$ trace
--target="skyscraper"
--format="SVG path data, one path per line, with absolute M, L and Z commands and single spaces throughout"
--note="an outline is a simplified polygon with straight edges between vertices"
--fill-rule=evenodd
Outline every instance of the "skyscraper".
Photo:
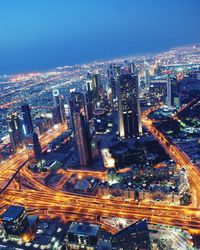
M 144 65 L 145 73 L 145 86 L 148 87 L 150 86 L 150 68 L 148 63 L 146 61 Z
M 109 73 L 110 85 L 112 93 L 112 101 L 113 107 L 114 105 L 117 100 L 117 83 L 118 77 L 120 74 L 120 67 L 115 65 L 113 66 L 114 65 L 110 65 Z
M 134 72 L 133 73 L 123 74 L 119 76 L 117 92 L 118 100 L 118 106 L 119 118 L 118 116 L 119 136 L 123 139 L 130 138 L 142 134 L 141 116 L 140 111 L 139 95 L 138 82 L 138 77 L 134 70 L 133 65 L 131 65 L 130 68 L 130 72 Z
M 172 77 L 168 76 L 167 83 L 167 92 L 166 103 L 168 107 L 179 106 L 180 106 L 179 93 L 179 84 L 175 78 L 170 78 Z
M 75 111 L 73 115 L 74 124 L 76 137 L 77 144 L 80 162 L 81 167 L 82 166 L 86 166 L 90 164 L 92 159 L 91 152 L 90 133 L 88 124 L 83 114 L 77 111 Z
M 59 90 L 58 89 L 54 89 L 53 91 L 53 95 L 54 109 L 53 114 L 54 118 L 54 122 L 57 123 L 61 123 L 66 121 L 66 117 L 64 108 L 64 104 L 62 99 L 59 93 Z
M 104 133 L 106 130 L 108 126 L 107 118 L 107 114 L 105 110 L 102 108 L 97 108 L 99 109 L 95 109 L 93 113 L 94 113 L 94 121 L 95 131 L 98 133 Z
M 87 116 L 88 116 L 85 102 L 85 98 L 84 94 L 76 91 L 74 91 L 70 93 L 69 102 L 70 112 L 71 128 L 74 129 L 74 123 L 73 114 L 76 112 L 80 113 L 87 118 Z
M 100 86 L 100 75 L 99 74 L 95 74 L 93 75 L 92 76 L 92 89 L 94 98 L 98 99 L 98 93 Z
M 92 119 L 93 117 L 93 111 L 95 108 L 95 106 L 96 102 L 100 100 L 100 91 L 101 87 L 100 82 L 100 76 L 99 74 L 95 74 L 91 75 L 90 73 L 87 74 L 86 87 L 85 99 L 85 103 L 87 110 L 87 117 L 88 121 Z
M 117 233 L 118 234 L 113 235 L 112 240 L 112 249 L 115 250 L 119 250 L 123 249 L 130 250 L 150 250 L 151 248 L 150 243 L 149 232 L 147 224 L 147 220 L 143 219 L 131 225 Z
M 15 152 L 17 148 L 21 143 L 22 139 L 22 128 L 18 113 L 16 112 L 7 116 L 8 132 L 9 132 L 10 142 L 12 146 L 13 152 Z
M 26 147 L 29 151 L 28 150 L 29 159 L 30 161 L 38 163 L 39 162 L 42 160 L 42 152 L 40 143 L 38 137 L 38 135 L 34 132 L 35 133 L 31 133 L 27 135 L 25 141 Z
M 33 126 L 30 110 L 30 108 L 28 104 L 25 104 L 21 106 L 21 110 L 23 115 L 23 119 L 25 128 L 25 135 L 26 135 L 33 132 Z

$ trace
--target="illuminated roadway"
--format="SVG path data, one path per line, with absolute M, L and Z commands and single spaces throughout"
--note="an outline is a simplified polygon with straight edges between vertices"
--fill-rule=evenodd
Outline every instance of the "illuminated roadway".
M 173 206 L 161 205 L 163 204 L 149 205 L 137 204 L 132 201 L 123 201 L 115 199 L 111 199 L 86 195 L 78 195 L 58 190 L 47 186 L 36 178 L 32 173 L 28 171 L 26 164 L 20 171 L 18 175 L 18 179 L 20 183 L 27 182 L 32 188 L 31 190 L 22 188 L 14 191 L 10 186 L 5 190 L 1 196 L 0 208 L 2 214 L 7 204 L 15 204 L 24 205 L 29 212 L 35 214 L 42 216 L 56 217 L 60 216 L 63 220 L 67 218 L 78 218 L 80 219 L 87 218 L 95 222 L 97 214 L 103 218 L 112 217 L 112 216 L 117 217 L 131 219 L 136 219 L 147 218 L 151 224 L 163 224 L 181 227 L 185 229 L 189 229 L 200 230 L 200 211 L 199 207 L 200 197 L 200 178 L 199 171 L 196 166 L 193 165 L 188 157 L 174 145 L 170 145 L 166 138 L 153 126 L 152 121 L 147 119 L 147 115 L 151 110 L 147 110 L 143 115 L 142 119 L 144 124 L 147 128 L 162 145 L 171 156 L 175 160 L 179 166 L 185 167 L 189 174 L 191 185 L 196 191 L 195 194 L 196 196 L 195 201 L 196 207 Z M 9 160 L 3 164 L 0 165 L 0 176 L 6 177 L 6 174 L 15 172 L 21 164 L 27 160 L 27 156 L 24 150 L 22 155 L 19 154 L 14 156 Z M 49 134 L 40 139 L 42 147 L 45 148 L 50 141 L 66 130 L 66 126 L 62 126 L 62 128 L 56 129 Z M 87 175 L 94 174 L 92 171 L 87 171 Z M 114 232 L 114 229 L 110 228 L 110 231 Z M 105 177 L 103 173 L 101 177 Z M 107 226 L 102 224 L 104 228 Z

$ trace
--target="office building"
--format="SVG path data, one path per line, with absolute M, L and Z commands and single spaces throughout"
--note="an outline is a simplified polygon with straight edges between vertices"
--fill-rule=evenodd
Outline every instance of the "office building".
M 110 65 L 110 67 L 108 73 L 110 85 L 111 91 L 112 106 L 114 107 L 118 106 L 116 105 L 117 103 L 117 84 L 118 78 L 120 74 L 120 67 L 115 65 Z
M 20 239 L 26 242 L 33 238 L 33 235 L 36 228 L 37 220 L 38 222 L 38 217 L 32 216 L 34 217 L 28 217 L 27 215 L 24 207 L 11 205 L 8 208 L 1 217 L 2 219 L 3 225 L 7 238 L 11 239 L 12 240 L 18 240 Z
M 141 117 L 140 110 L 139 96 L 138 81 L 138 77 L 136 73 L 131 73 L 133 74 L 128 73 L 130 74 L 123 74 L 119 76 L 117 92 L 118 98 L 118 118 L 119 134 L 120 138 L 125 139 L 141 135 L 142 133 Z M 130 68 L 130 72 L 134 71 L 134 67 L 131 63 Z
M 150 250 L 151 248 L 150 243 L 149 232 L 147 223 L 148 222 L 144 219 L 133 224 L 122 230 L 114 235 L 113 236 L 111 242 L 112 240 L 112 249 L 115 250 L 119 250 L 123 249 L 128 250 Z
M 100 93 L 98 93 L 100 86 L 100 75 L 99 74 L 96 74 L 92 75 L 92 87 L 93 97 L 97 99 L 98 99 L 98 94 Z
M 73 117 L 75 131 L 77 144 L 78 151 L 79 155 L 80 163 L 81 166 L 88 166 L 91 162 L 92 158 L 91 153 L 91 149 L 90 134 L 89 127 L 84 115 L 82 113 L 78 112 L 74 112 Z
M 92 250 L 96 249 L 97 244 L 100 237 L 100 225 L 97 225 L 84 222 L 72 222 L 67 232 L 67 249 L 85 249 Z
M 25 143 L 26 147 L 28 150 L 29 159 L 32 163 L 35 162 L 37 163 L 41 161 L 42 159 L 42 152 L 40 143 L 38 137 L 38 135 L 34 132 L 35 133 L 28 134 L 25 139 Z
M 166 103 L 168 107 L 175 107 L 180 106 L 179 89 L 179 84 L 175 78 L 168 77 L 167 82 L 167 92 Z
M 66 117 L 64 107 L 64 103 L 62 97 L 61 97 L 58 89 L 54 89 L 53 92 L 53 98 L 54 108 L 53 113 L 54 123 L 59 124 L 57 123 L 62 123 L 66 121 Z
M 32 133 L 33 133 L 33 126 L 30 110 L 30 108 L 28 104 L 25 104 L 21 106 L 21 110 L 22 112 L 24 125 L 25 131 L 25 135 Z
M 85 103 L 87 110 L 87 117 L 88 121 L 92 119 L 93 117 L 93 111 L 95 107 L 96 102 L 100 99 L 100 88 L 101 90 L 100 81 L 100 76 L 99 74 L 95 74 L 91 75 L 90 73 L 87 74 L 86 87 L 85 99 Z
M 85 100 L 85 104 L 87 109 L 88 121 L 90 121 L 93 117 L 93 111 L 95 107 L 96 102 L 99 100 L 99 81 L 100 83 L 99 77 L 93 75 L 93 76 L 90 75 L 89 79 L 87 76 L 86 85 Z
M 21 123 L 19 116 L 17 112 L 16 112 L 7 116 L 8 131 L 13 152 L 15 152 L 18 146 L 20 146 L 20 145 L 22 141 L 22 133 L 23 135 Z
M 146 61 L 144 65 L 145 77 L 145 87 L 149 87 L 150 85 L 150 67 L 148 63 Z
M 106 131 L 108 127 L 107 116 L 107 114 L 105 110 L 106 109 L 100 108 L 96 109 L 95 109 L 93 113 L 94 113 L 94 119 L 95 117 L 94 121 L 95 131 L 98 133 L 102 133 L 106 132 Z
M 73 130 L 75 129 L 74 124 L 74 119 L 73 117 L 74 113 L 78 113 L 77 112 L 81 114 L 88 120 L 88 114 L 86 106 L 86 102 L 85 95 L 82 93 L 75 91 L 74 91 L 70 93 L 69 101 L 70 117 L 70 126 Z

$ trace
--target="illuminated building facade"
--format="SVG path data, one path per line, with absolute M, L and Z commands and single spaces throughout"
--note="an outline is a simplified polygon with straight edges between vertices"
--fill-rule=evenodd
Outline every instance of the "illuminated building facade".
M 106 111 L 102 108 L 98 108 L 100 109 L 96 109 L 93 113 L 94 113 L 94 118 L 95 118 L 94 120 L 95 130 L 97 133 L 101 133 L 106 132 L 108 125 L 107 119 L 107 115 Z
M 33 238 L 36 227 L 38 221 L 38 217 L 32 216 L 33 217 L 28 217 L 27 215 L 24 207 L 11 205 L 7 209 L 2 216 L 2 219 L 3 225 L 7 238 L 14 240 L 18 240 L 20 239 L 25 242 L 29 241 Z
M 98 99 L 98 93 L 100 86 L 100 75 L 99 74 L 96 74 L 92 75 L 92 87 L 93 97 L 97 99 Z
M 61 123 L 66 121 L 66 117 L 64 108 L 64 104 L 61 96 L 60 95 L 60 94 L 58 89 L 54 89 L 53 91 L 53 95 L 54 109 L 53 111 L 54 123 Z
M 17 147 L 21 144 L 22 138 L 22 133 L 23 135 L 21 123 L 18 113 L 14 112 L 16 113 L 11 114 L 7 116 L 8 132 L 9 132 L 10 142 L 14 153 L 16 151 Z
M 168 107 L 180 106 L 179 95 L 179 84 L 175 78 L 172 78 L 168 77 L 167 82 L 167 94 L 166 103 Z
M 74 119 L 73 117 L 74 113 L 81 113 L 87 120 L 87 111 L 85 103 L 85 98 L 84 94 L 76 91 L 70 93 L 69 104 L 70 114 L 71 128 L 74 129 L 75 129 L 74 123 Z
M 147 221 L 144 219 L 143 219 L 131 225 L 117 233 L 118 234 L 113 235 L 112 240 L 112 249 L 115 250 L 119 250 L 123 249 L 130 250 L 149 250 L 151 249 L 148 226 L 147 225 Z
M 38 136 L 35 132 L 33 133 L 32 133 L 26 136 L 25 141 L 26 147 L 29 151 L 28 150 L 29 158 L 33 163 L 33 161 L 40 162 L 42 159 L 42 152 L 40 143 L 38 137 Z
M 119 76 L 118 84 L 118 88 L 117 92 L 118 96 L 118 105 L 119 119 L 118 117 L 119 134 L 120 138 L 124 139 L 133 137 L 134 136 L 138 136 L 143 133 L 142 132 L 141 117 L 140 110 L 139 95 L 138 82 L 138 78 L 137 74 L 133 73 L 129 74 L 123 74 Z M 130 66 L 130 71 L 132 72 L 132 68 L 134 68 Z
M 28 219 L 24 208 L 19 206 L 10 206 L 3 215 L 2 218 L 4 228 L 7 235 L 16 235 L 20 236 L 24 231 L 28 225 Z
M 109 72 L 108 70 L 108 75 L 110 80 L 110 84 L 112 95 L 112 105 L 115 106 L 115 102 L 117 101 L 117 83 L 118 77 L 120 74 L 120 67 L 115 65 L 110 65 Z
M 86 166 L 90 163 L 92 158 L 91 155 L 91 150 L 90 133 L 88 124 L 83 114 L 79 112 L 74 112 L 73 116 L 75 131 L 77 144 L 80 162 L 81 167 L 82 166 Z
M 28 104 L 25 104 L 21 106 L 21 110 L 23 115 L 23 119 L 25 128 L 25 135 L 32 133 L 33 133 L 33 126 L 30 110 L 30 108 Z
M 84 222 L 85 223 L 77 222 L 72 222 L 67 232 L 67 249 L 88 249 L 92 250 L 96 249 L 97 243 L 98 245 L 98 240 L 100 236 L 100 225 L 97 225 Z

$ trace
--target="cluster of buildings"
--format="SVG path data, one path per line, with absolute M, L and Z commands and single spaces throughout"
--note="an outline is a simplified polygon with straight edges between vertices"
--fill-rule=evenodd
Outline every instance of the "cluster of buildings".
M 179 49 L 161 54 L 154 58 L 150 57 L 134 58 L 137 63 L 137 69 L 132 60 L 123 59 L 91 66 L 74 66 L 74 71 L 69 68 L 59 68 L 58 72 L 47 77 L 47 83 L 53 81 L 59 88 L 51 85 L 50 92 L 47 88 L 39 89 L 39 93 L 43 96 L 46 103 L 38 101 L 38 105 L 41 105 L 42 109 L 48 108 L 48 115 L 33 116 L 34 106 L 25 103 L 21 105 L 24 99 L 20 101 L 21 111 L 11 112 L 7 115 L 6 120 L 9 138 L 9 143 L 0 145 L 0 161 L 5 159 L 4 155 L 5 151 L 8 156 L 25 147 L 31 163 L 38 164 L 43 160 L 42 148 L 38 136 L 61 124 L 65 124 L 69 131 L 56 138 L 47 147 L 47 152 L 55 151 L 69 138 L 74 138 L 74 151 L 78 158 L 78 167 L 82 169 L 92 169 L 92 165 L 101 152 L 105 167 L 112 169 L 108 173 L 108 181 L 100 182 L 92 178 L 72 181 L 67 187 L 72 192 L 90 194 L 97 188 L 97 196 L 131 200 L 137 202 L 162 202 L 175 205 L 180 203 L 184 205 L 188 202 L 189 188 L 187 173 L 184 169 L 177 170 L 173 163 L 160 167 L 153 167 L 146 164 L 133 166 L 127 171 L 119 173 L 114 170 L 116 163 L 109 151 L 109 147 L 104 140 L 106 134 L 108 142 L 113 137 L 118 142 L 127 141 L 136 142 L 141 139 L 142 135 L 146 136 L 141 120 L 141 111 L 149 106 L 163 102 L 166 106 L 158 113 L 152 115 L 154 120 L 160 117 L 167 120 L 188 97 L 185 85 L 188 79 L 199 80 L 200 72 L 198 60 L 193 58 L 190 54 L 198 52 L 200 48 L 193 48 L 190 52 L 185 47 L 183 51 Z M 61 245 L 68 249 L 120 249 L 151 249 L 148 229 L 146 220 L 141 220 L 115 234 L 105 241 L 102 232 L 100 225 L 78 222 L 73 222 L 70 226 L 65 228 L 62 240 L 56 241 L 49 246 L 56 249 Z M 24 208 L 17 206 L 10 206 L 2 216 L 2 222 L 7 240 L 27 242 L 33 240 L 39 218 L 27 216 Z M 119 150 L 117 155 L 131 157 L 125 147 L 124 152 Z M 65 81 L 69 76 L 76 80 L 71 82 Z M 186 50 L 184 57 L 180 59 L 179 54 Z M 41 76 L 34 76 L 38 84 Z M 186 62 L 186 57 L 190 62 L 190 66 Z M 101 74 L 95 70 L 99 67 Z M 147 154 L 150 159 L 155 156 Z M 104 70 L 108 65 L 108 73 Z M 74 77 L 78 71 L 78 78 Z M 92 73 L 88 72 L 91 67 Z M 139 150 L 137 145 L 135 151 Z M 47 93 L 51 92 L 51 96 Z
M 114 249 L 118 250 L 123 249 L 142 249 L 146 250 L 151 249 L 151 245 L 148 226 L 145 219 L 139 221 L 123 229 L 119 232 L 113 235 L 110 234 L 101 229 L 101 225 L 85 222 L 72 222 L 58 228 L 55 232 L 53 224 L 49 229 L 45 230 L 54 232 L 49 235 L 50 239 L 47 241 L 36 235 L 44 230 L 48 225 L 40 224 L 39 218 L 27 215 L 24 207 L 18 206 L 10 206 L 1 217 L 3 228 L 3 238 L 0 236 L 0 246 L 2 249 L 6 247 L 10 249 L 14 246 L 18 249 L 38 249 L 36 248 L 45 249 L 83 249 L 88 250 L 105 249 L 109 250 Z
M 68 126 L 76 133 L 77 141 L 77 145 L 81 166 L 86 166 L 91 164 L 95 154 L 93 148 L 95 144 L 94 130 L 96 134 L 103 134 L 109 131 L 109 123 L 108 119 L 109 113 L 113 109 L 118 111 L 118 134 L 120 139 L 127 139 L 133 137 L 137 137 L 142 134 L 141 115 L 140 109 L 146 106 L 155 104 L 162 101 L 166 104 L 169 109 L 173 107 L 179 107 L 182 102 L 182 90 L 180 82 L 186 79 L 198 79 L 199 75 L 199 66 L 196 54 L 199 50 L 198 46 L 179 48 L 155 56 L 131 57 L 137 64 L 137 70 L 133 63 L 126 59 L 119 59 L 112 62 L 106 62 L 79 66 L 58 68 L 55 72 L 51 72 L 44 74 L 33 74 L 29 76 L 20 76 L 11 78 L 11 82 L 15 81 L 17 86 L 21 80 L 23 84 L 27 83 L 37 82 L 35 91 L 40 98 L 31 105 L 31 110 L 34 115 L 34 124 L 31 122 L 30 109 L 27 105 L 22 105 L 21 112 L 9 112 L 7 118 L 8 128 L 11 145 L 11 151 L 15 152 L 17 147 L 21 145 L 24 135 L 30 134 L 33 131 L 38 134 L 42 134 L 49 130 L 53 125 L 61 123 L 68 122 Z M 8 152 L 9 148 L 8 145 L 3 144 L 0 151 Z M 35 116 L 37 110 L 49 108 L 42 112 L 40 117 Z M 45 86 L 50 86 L 49 90 L 46 88 L 42 89 L 39 85 L 42 81 Z M 92 70 L 94 73 L 87 72 L 88 69 Z M 53 81 L 59 88 L 52 85 Z M 105 71 L 107 65 L 108 67 L 108 72 Z M 65 81 L 70 77 L 71 81 Z M 33 99 L 38 99 L 35 95 Z M 97 68 L 100 73 L 97 73 Z
M 186 193 L 190 194 L 189 184 L 187 172 L 183 169 L 177 170 L 175 164 L 169 163 L 161 167 L 157 167 L 144 166 L 142 171 L 140 167 L 135 166 L 131 171 L 123 173 L 118 173 L 112 168 L 108 173 L 108 181 L 102 181 L 98 186 L 97 195 L 101 197 L 108 197 L 118 199 L 135 201 L 136 203 L 140 202 L 142 203 L 161 202 L 167 204 L 175 204 L 177 205 L 181 203 L 181 199 L 185 196 Z

